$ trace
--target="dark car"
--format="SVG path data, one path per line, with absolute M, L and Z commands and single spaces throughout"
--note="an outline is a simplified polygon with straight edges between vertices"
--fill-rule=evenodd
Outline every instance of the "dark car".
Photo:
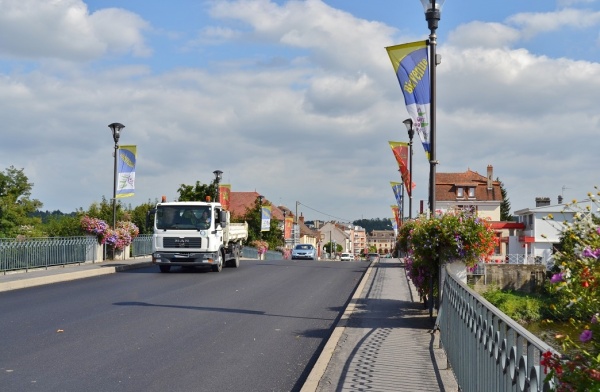
M 297 244 L 292 251 L 291 256 L 292 260 L 297 259 L 302 259 L 317 260 L 317 253 L 316 249 L 313 245 L 309 244 Z

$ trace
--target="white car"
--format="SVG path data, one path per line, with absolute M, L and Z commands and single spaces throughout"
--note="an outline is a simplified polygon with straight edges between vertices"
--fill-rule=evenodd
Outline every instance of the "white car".
M 340 257 L 340 260 L 343 261 L 353 261 L 354 259 L 354 258 L 353 254 L 349 253 L 342 253 Z
M 317 260 L 317 253 L 316 249 L 313 245 L 309 244 L 297 244 L 292 251 L 291 256 L 292 260 L 298 259 L 302 259 Z

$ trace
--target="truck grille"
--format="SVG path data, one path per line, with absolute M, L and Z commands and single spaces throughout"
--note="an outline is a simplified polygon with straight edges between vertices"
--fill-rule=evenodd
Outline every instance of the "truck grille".
M 201 238 L 197 237 L 163 237 L 163 246 L 166 248 L 201 248 L 201 242 L 202 244 Z

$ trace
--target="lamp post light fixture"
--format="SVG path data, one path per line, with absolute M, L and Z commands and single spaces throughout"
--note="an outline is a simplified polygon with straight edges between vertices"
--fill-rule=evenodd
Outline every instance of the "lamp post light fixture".
M 409 138 L 409 176 L 408 183 L 409 188 L 407 190 L 409 197 L 409 219 L 412 219 L 412 182 L 413 166 L 412 168 L 413 160 L 413 141 L 414 133 L 413 122 L 412 117 L 403 121 L 407 129 Z
M 441 18 L 441 10 L 445 0 L 421 0 L 425 13 L 425 18 L 428 23 L 428 27 L 430 30 L 429 40 L 430 48 L 430 123 L 430 165 L 429 204 L 431 217 L 435 214 L 435 188 L 436 166 L 438 163 L 436 159 L 436 68 L 438 61 L 436 54 L 436 46 L 437 44 L 436 31 L 438 27 L 438 23 Z
M 117 179 L 117 164 L 118 148 L 119 148 L 118 144 L 120 137 L 121 130 L 125 127 L 123 124 L 117 123 L 113 123 L 108 125 L 112 132 L 114 143 L 114 166 L 113 189 L 113 196 L 112 200 L 113 212 L 113 229 L 116 228 L 116 201 Z
M 215 202 L 220 203 L 220 192 L 219 185 L 222 178 L 222 176 L 223 172 L 220 170 L 216 170 L 212 173 L 215 175 L 216 189 L 216 197 Z

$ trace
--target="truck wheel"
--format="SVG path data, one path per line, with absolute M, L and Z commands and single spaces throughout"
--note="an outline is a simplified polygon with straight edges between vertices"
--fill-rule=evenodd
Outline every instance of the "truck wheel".
M 163 265 L 161 265 L 159 266 L 161 273 L 166 273 L 170 272 L 170 270 L 171 266 Z
M 231 262 L 231 266 L 234 268 L 238 268 L 240 265 L 240 256 L 239 252 L 235 252 L 235 254 L 234 258 Z
M 222 253 L 220 250 L 218 253 L 218 257 L 216 265 L 212 265 L 212 271 L 215 272 L 219 272 L 222 270 L 223 264 L 223 258 Z

